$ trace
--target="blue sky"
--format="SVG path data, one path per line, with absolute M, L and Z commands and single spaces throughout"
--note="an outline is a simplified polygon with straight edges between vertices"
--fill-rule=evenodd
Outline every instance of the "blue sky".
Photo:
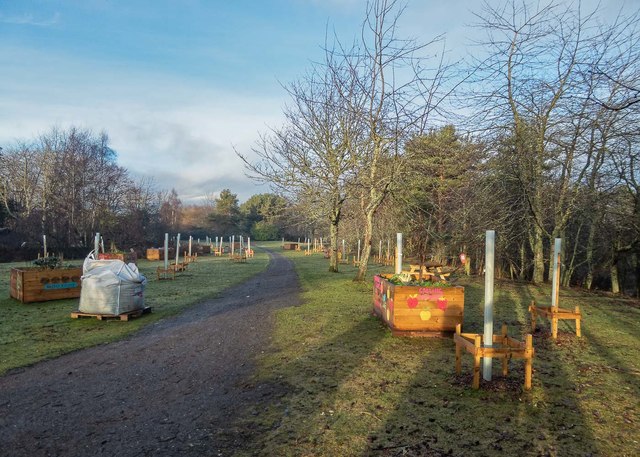
M 313 60 L 319 60 L 327 24 L 346 42 L 356 34 L 363 16 L 365 0 L 147 0 L 58 0 L 0 0 L 0 146 L 8 146 L 16 140 L 33 138 L 53 126 L 66 127 L 72 125 L 107 132 L 122 164 L 135 176 L 152 176 L 159 190 L 175 187 L 184 202 L 195 202 L 204 195 L 229 188 L 243 200 L 255 193 L 267 191 L 248 180 L 233 147 L 247 154 L 262 130 L 279 125 L 287 95 L 280 85 L 301 76 Z M 480 4 L 472 0 L 429 1 L 410 0 L 400 32 L 426 41 L 441 33 L 447 33 L 447 46 L 462 57 L 471 37 L 466 26 L 474 20 L 470 10 Z M 605 11 L 615 12 L 624 4 L 638 7 L 637 0 L 601 2 Z

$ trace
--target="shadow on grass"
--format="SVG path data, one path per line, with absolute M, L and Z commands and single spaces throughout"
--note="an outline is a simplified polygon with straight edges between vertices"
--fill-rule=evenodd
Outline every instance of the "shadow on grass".
M 235 455 L 292 455 L 299 455 L 298 447 L 313 448 L 321 443 L 338 418 L 333 416 L 338 390 L 359 368 L 365 359 L 377 357 L 374 349 L 386 334 L 379 321 L 372 317 L 365 317 L 343 332 L 319 346 L 291 360 L 281 353 L 275 353 L 270 365 L 274 369 L 266 376 L 258 376 L 243 387 L 254 392 L 254 405 L 237 413 L 238 418 L 231 428 L 220 432 L 216 439 L 222 449 Z M 323 447 L 319 455 L 340 455 Z
M 561 456 L 590 455 L 596 449 L 593 434 L 585 421 L 570 373 L 562 357 L 556 353 L 561 350 L 547 340 L 535 339 L 533 392 L 523 392 L 524 374 L 524 362 L 520 360 L 510 361 L 508 377 L 501 376 L 500 361 L 494 361 L 493 380 L 488 382 L 482 380 L 480 390 L 474 391 L 471 387 L 473 358 L 468 354 L 463 354 L 462 375 L 455 376 L 455 346 L 451 340 L 443 340 L 431 343 L 431 348 L 409 386 L 400 397 L 394 412 L 387 417 L 383 424 L 369 435 L 369 445 L 362 455 L 373 456 L 553 455 Z M 498 333 L 502 321 L 508 323 L 510 335 L 520 339 L 529 328 L 527 308 L 532 296 L 528 287 L 510 284 L 496 289 L 494 332 Z M 482 288 L 478 283 L 466 284 L 465 317 L 465 331 L 481 333 L 482 315 L 479 298 Z

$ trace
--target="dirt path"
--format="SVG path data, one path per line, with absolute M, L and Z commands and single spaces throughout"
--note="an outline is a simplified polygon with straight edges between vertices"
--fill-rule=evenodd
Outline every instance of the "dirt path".
M 253 371 L 255 356 L 268 347 L 272 326 L 272 313 L 276 308 L 299 305 L 299 286 L 292 263 L 279 254 L 271 253 L 271 262 L 265 271 L 241 286 L 226 291 L 222 297 L 194 306 L 176 318 L 164 320 L 123 341 L 76 352 L 23 369 L 14 371 L 0 378 L 0 456 L 179 456 L 226 455 L 242 443 L 242 437 L 232 430 L 235 413 L 247 409 L 261 394 L 260 389 L 246 385 L 246 381 Z

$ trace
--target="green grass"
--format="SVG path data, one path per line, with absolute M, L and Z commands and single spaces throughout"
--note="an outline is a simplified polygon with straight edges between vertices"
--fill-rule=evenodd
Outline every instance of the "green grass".
M 209 256 L 199 257 L 197 263 L 190 265 L 186 272 L 177 276 L 176 281 L 157 281 L 155 268 L 163 263 L 143 260 L 138 263 L 141 272 L 147 276 L 148 282 L 145 292 L 145 305 L 153 307 L 153 312 L 143 317 L 126 322 L 116 321 L 99 321 L 95 319 L 70 319 L 70 313 L 78 308 L 78 299 L 59 300 L 40 303 L 23 304 L 9 297 L 9 286 L 10 268 L 17 266 L 26 266 L 25 262 L 0 264 L 0 304 L 0 375 L 10 369 L 25 366 L 75 350 L 120 339 L 136 331 L 142 327 L 179 312 L 188 306 L 216 296 L 223 290 L 244 281 L 264 269 L 268 262 L 268 254 L 258 251 L 255 257 L 244 264 L 232 263 L 228 259 Z M 81 265 L 82 260 L 70 263 Z
M 363 285 L 352 283 L 354 268 L 345 265 L 343 274 L 330 274 L 321 256 L 304 257 L 299 253 L 286 253 L 295 260 L 304 292 L 304 305 L 278 311 L 273 350 L 261 359 L 260 370 L 253 382 L 257 385 L 270 386 L 277 395 L 247 412 L 235 423 L 251 436 L 241 454 L 318 456 L 411 455 L 631 456 L 640 448 L 640 310 L 636 301 L 562 289 L 561 306 L 571 308 L 579 304 L 583 312 L 583 339 L 573 335 L 573 322 L 561 321 L 559 338 L 555 343 L 542 333 L 534 337 L 535 356 L 532 392 L 523 392 L 523 361 L 512 361 L 508 378 L 500 376 L 500 362 L 494 362 L 494 381 L 477 391 L 471 389 L 472 360 L 468 354 L 463 357 L 463 375 L 454 375 L 455 349 L 451 339 L 394 337 L 372 314 L 372 280 Z M 529 330 L 527 306 L 533 297 L 541 304 L 549 304 L 549 287 L 499 281 L 496 285 L 495 323 L 507 322 L 510 335 L 521 337 Z M 466 288 L 464 332 L 482 332 L 483 280 L 471 278 L 461 281 Z
M 570 308 L 579 304 L 584 313 L 582 340 L 573 335 L 573 323 L 561 322 L 557 343 L 540 333 L 534 338 L 535 354 L 532 392 L 523 392 L 523 362 L 513 360 L 508 378 L 500 377 L 498 362 L 494 366 L 494 381 L 477 391 L 471 390 L 471 356 L 464 355 L 462 376 L 454 374 L 454 345 L 450 339 L 397 338 L 372 314 L 372 271 L 366 285 L 351 282 L 355 269 L 344 265 L 342 274 L 328 274 L 326 261 L 317 254 L 307 258 L 300 253 L 284 252 L 295 261 L 304 292 L 304 305 L 278 311 L 272 349 L 262 356 L 253 384 L 273 393 L 247 408 L 230 427 L 243 433 L 244 448 L 238 454 L 321 456 L 406 455 L 635 456 L 640 445 L 640 308 L 637 301 L 570 290 L 561 290 L 561 306 Z M 153 263 L 144 261 L 139 264 L 150 280 L 144 297 L 154 313 L 128 322 L 103 322 L 92 319 L 72 320 L 68 314 L 77 308 L 78 299 L 23 305 L 10 298 L 0 299 L 0 373 L 74 350 L 119 339 L 147 325 L 214 295 L 262 270 L 268 262 L 266 254 L 258 253 L 256 259 L 245 265 L 231 263 L 226 259 L 203 257 L 176 281 L 155 281 Z M 495 323 L 508 322 L 511 335 L 520 337 L 529 330 L 527 307 L 531 298 L 548 305 L 549 287 L 498 281 L 496 285 Z M 466 279 L 464 332 L 482 332 L 483 285 L 480 279 Z M 0 266 L 0 294 L 8 295 L 9 263 Z

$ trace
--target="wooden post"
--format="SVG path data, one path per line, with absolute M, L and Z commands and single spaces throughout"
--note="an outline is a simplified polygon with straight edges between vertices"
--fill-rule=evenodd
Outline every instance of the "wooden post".
M 43 254 L 46 259 L 48 257 L 47 246 L 46 235 L 43 235 L 43 250 L 44 254 Z
M 189 236 L 188 252 L 189 258 L 192 254 L 192 236 Z
M 357 260 L 359 264 L 360 261 L 360 256 L 361 242 L 362 241 L 358 240 L 358 245 Z
M 307 251 L 310 251 L 310 238 L 308 238 L 307 241 Z
M 461 346 L 457 340 L 456 342 L 456 373 L 459 374 L 461 373 Z M 461 334 L 461 324 L 457 324 L 456 327 L 456 334 L 460 336 Z
M 537 321 L 537 314 L 536 309 L 535 300 L 532 300 L 530 304 L 529 309 L 531 316 L 531 329 L 532 333 L 534 333 L 536 329 Z
M 342 260 L 344 261 L 346 258 L 346 254 L 345 241 L 343 238 L 342 243 Z
M 525 387 L 524 385 L 525 390 L 530 390 L 532 381 L 532 360 L 533 352 L 532 337 L 531 333 L 526 335 L 525 350 L 526 357 L 525 360 Z
M 502 341 L 502 345 L 503 347 L 507 347 L 507 326 L 504 322 L 501 329 Z M 502 360 L 502 374 L 503 376 L 507 376 L 508 372 L 508 357 L 503 357 Z
M 484 320 L 484 333 L 483 340 L 485 349 L 493 347 L 493 299 L 495 251 L 495 230 L 486 230 L 485 275 Z M 492 378 L 492 357 L 484 357 L 483 364 L 483 379 L 490 382 Z
M 97 260 L 98 257 L 100 242 L 100 234 L 98 231 L 95 235 L 94 242 L 94 255 Z
M 481 352 L 481 336 L 476 334 L 474 341 L 474 363 L 473 382 L 472 387 L 475 389 L 479 389 L 480 368 Z
M 165 273 L 167 269 L 168 271 L 168 266 L 169 262 L 168 253 L 169 233 L 165 233 L 164 246 L 164 265 Z
M 397 233 L 396 259 L 395 270 L 395 274 L 400 274 L 402 270 L 403 253 L 402 252 L 402 233 Z
M 575 320 L 576 334 L 577 337 L 581 337 L 581 318 L 579 317 L 578 316 Z M 580 309 L 577 305 L 574 309 L 574 313 L 577 315 L 580 315 Z
M 235 250 L 235 235 L 233 235 L 229 238 L 231 238 L 230 243 L 231 241 L 230 253 L 231 251 L 231 256 L 233 257 Z
M 251 251 L 251 244 L 250 237 L 247 238 L 248 244 L 248 250 Z
M 380 240 L 379 243 L 379 250 L 378 254 L 379 256 L 379 260 L 381 263 L 383 258 L 382 253 L 382 240 Z

